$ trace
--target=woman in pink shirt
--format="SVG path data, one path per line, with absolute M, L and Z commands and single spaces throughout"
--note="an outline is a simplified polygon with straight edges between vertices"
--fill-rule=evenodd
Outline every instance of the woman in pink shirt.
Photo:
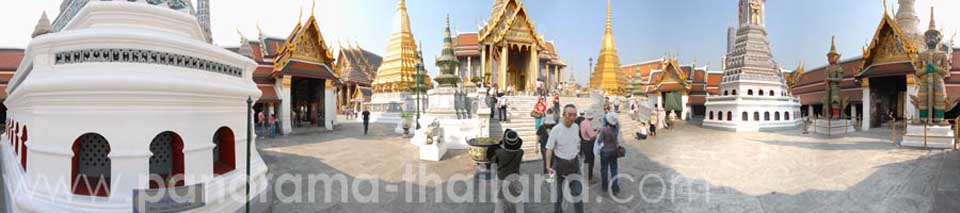
M 593 171 L 595 155 L 593 152 L 594 141 L 599 132 L 599 130 L 592 125 L 593 121 L 595 117 L 595 113 L 589 112 L 585 114 L 585 119 L 579 124 L 580 128 L 581 146 L 580 150 L 582 154 L 580 155 L 584 157 L 584 161 L 587 165 L 587 169 L 586 173 L 588 177 L 588 181 L 592 183 L 596 182 L 593 175 Z

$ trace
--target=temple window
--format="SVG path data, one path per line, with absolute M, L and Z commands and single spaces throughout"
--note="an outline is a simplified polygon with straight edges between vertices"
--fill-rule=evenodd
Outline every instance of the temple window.
M 774 119 L 775 121 L 779 121 L 780 119 L 780 113 L 778 112 L 774 112 Z
M 74 194 L 105 197 L 109 195 L 111 171 L 111 160 L 108 155 L 110 152 L 110 147 L 108 141 L 102 136 L 96 133 L 86 133 L 75 139 L 72 148 L 73 153 L 71 169 L 71 187 Z
M 746 112 L 742 112 L 742 121 L 748 121 L 749 119 L 749 114 Z
M 729 111 L 727 113 L 727 121 L 732 121 L 732 113 L 733 112 Z
M 714 113 L 715 112 L 711 111 L 709 113 L 709 119 L 707 120 L 713 120 L 714 118 Z
M 748 89 L 748 93 L 747 94 L 751 96 L 753 95 L 753 90 L 752 89 Z
M 754 121 L 759 121 L 760 119 L 759 114 L 760 116 L 759 112 L 754 112 Z
M 152 154 L 149 159 L 150 185 L 151 189 L 172 187 L 177 186 L 183 186 L 184 182 L 183 142 L 180 136 L 173 132 L 167 131 L 159 134 L 150 142 L 149 149 Z M 159 178 L 163 182 L 157 182 Z
M 732 95 L 736 96 L 737 94 L 736 89 L 733 89 L 732 91 Z
M 776 93 L 772 90 L 770 90 L 768 94 L 770 95 L 768 96 L 775 96 Z
M 784 120 L 790 120 L 790 116 L 789 112 L 786 112 L 785 110 L 784 114 L 784 118 L 785 116 Z
M 729 96 L 728 91 L 725 90 L 723 95 L 726 96 L 728 96 L 728 94 Z
M 723 119 L 724 121 L 723 116 L 723 112 L 719 112 L 717 113 L 718 117 L 718 120 L 722 121 Z
M 234 170 L 236 166 L 235 149 L 235 138 L 231 129 L 227 127 L 220 127 L 214 135 L 213 140 L 215 145 L 213 149 L 213 163 L 215 175 L 220 175 Z
M 27 146 L 26 144 L 28 140 L 28 135 L 27 126 L 24 126 L 22 132 L 20 136 L 21 142 L 21 146 L 20 150 L 21 154 L 20 153 L 21 161 L 21 166 L 24 171 L 26 171 L 27 153 Z
M 764 115 L 764 121 L 769 121 L 770 119 L 770 112 L 765 112 Z

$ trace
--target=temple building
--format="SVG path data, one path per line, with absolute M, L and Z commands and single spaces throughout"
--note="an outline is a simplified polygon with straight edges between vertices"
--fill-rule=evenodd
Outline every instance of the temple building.
M 485 86 L 495 85 L 504 92 L 516 94 L 533 94 L 536 90 L 538 80 L 543 81 L 546 88 L 553 88 L 561 83 L 566 65 L 558 56 L 558 52 L 552 43 L 546 41 L 538 33 L 523 4 L 520 0 L 495 0 L 490 18 L 483 25 L 477 33 L 470 33 L 458 35 L 457 56 L 467 58 L 467 63 L 471 66 L 479 61 L 479 73 L 482 73 L 482 81 Z M 463 51 L 469 49 L 476 51 L 478 45 L 479 55 L 475 52 Z M 476 36 L 476 45 L 472 41 L 472 36 Z
M 725 119 L 706 119 L 702 126 L 737 131 L 756 131 L 765 129 L 790 128 L 798 126 L 801 121 L 799 116 L 800 110 L 799 100 L 792 96 L 787 86 L 781 66 L 774 61 L 765 26 L 765 0 L 739 0 L 739 26 L 737 30 L 734 48 L 728 51 L 719 90 L 723 95 L 708 97 L 705 104 L 708 117 L 711 112 L 725 114 Z
M 235 212 L 245 207 L 243 182 L 250 181 L 250 198 L 255 201 L 267 191 L 267 168 L 256 149 L 247 150 L 251 124 L 248 105 L 262 95 L 251 78 L 258 65 L 252 60 L 207 43 L 207 37 L 188 1 L 172 0 L 159 4 L 148 1 L 106 1 L 66 0 L 55 21 L 51 23 L 42 18 L 12 78 L 6 83 L 4 104 L 10 109 L 6 115 L 6 133 L 1 136 L 6 142 L 1 145 L 5 212 L 136 212 L 159 211 Z M 266 211 L 265 207 L 253 202 L 251 211 Z M 176 196 L 177 203 L 170 202 Z
M 478 42 L 478 36 L 476 32 L 470 33 L 461 33 L 457 35 L 454 50 L 460 64 L 457 71 L 462 79 L 465 85 L 475 79 L 479 80 L 481 84 L 483 77 L 481 59 L 481 46 Z M 565 76 L 567 64 L 560 58 L 553 41 L 547 41 L 545 51 L 540 53 L 539 60 L 540 67 L 537 78 L 543 81 L 545 88 L 552 91 L 561 87 L 564 83 L 563 76 Z
M 331 49 L 326 43 L 317 24 L 312 10 L 305 23 L 299 20 L 289 35 L 285 38 L 267 37 L 260 31 L 258 40 L 254 41 L 248 40 L 241 35 L 241 46 L 237 48 L 228 48 L 252 59 L 260 64 L 254 74 L 254 79 L 263 95 L 257 102 L 255 109 L 259 112 L 263 111 L 267 116 L 274 115 L 279 119 L 279 130 L 283 135 L 292 132 L 294 128 L 307 127 L 322 127 L 328 129 L 333 129 L 336 119 L 338 100 L 336 90 L 343 85 L 338 74 L 334 69 L 334 59 Z
M 620 70 L 621 66 L 617 52 L 612 30 L 612 17 L 610 0 L 607 0 L 607 13 L 605 31 L 600 52 L 596 66 L 591 74 L 590 83 L 589 88 L 596 90 L 600 90 L 604 92 L 608 95 L 623 96 L 627 94 L 626 87 L 627 79 L 622 71 Z
M 337 75 L 341 78 L 342 84 L 338 86 L 337 101 L 337 111 L 352 110 L 356 112 L 361 112 L 360 106 L 364 103 L 370 103 L 372 96 L 372 89 L 371 85 L 374 79 L 382 61 L 382 57 L 376 54 L 366 50 L 357 45 L 352 46 L 346 45 L 341 45 L 336 61 L 334 69 Z
M 425 105 L 425 96 L 418 99 L 416 93 L 425 94 L 427 89 L 432 88 L 433 82 L 426 70 L 422 70 L 423 61 L 410 26 L 410 21 L 404 0 L 398 0 L 396 12 L 393 21 L 393 30 L 387 45 L 383 60 L 378 69 L 372 83 L 373 94 L 370 103 L 364 106 L 374 114 L 371 118 L 371 122 L 385 122 L 389 123 L 398 122 L 402 112 L 413 112 L 418 110 L 416 107 Z M 416 104 L 419 99 L 421 104 Z
M 899 9 L 894 17 L 885 10 L 872 39 L 864 49 L 862 55 L 840 61 L 839 65 L 843 68 L 844 74 L 840 85 L 842 96 L 849 99 L 849 105 L 841 111 L 861 120 L 861 129 L 877 128 L 888 123 L 887 115 L 892 113 L 897 119 L 911 119 L 917 117 L 917 110 L 910 100 L 910 96 L 919 93 L 915 71 L 915 64 L 918 60 L 918 53 L 924 49 L 922 38 L 919 34 L 918 20 L 915 16 L 913 0 L 901 0 Z M 824 113 L 822 100 L 826 66 L 795 74 L 796 84 L 791 89 L 801 100 L 804 115 L 816 115 Z M 951 73 L 960 72 L 960 48 L 951 47 L 952 44 L 943 44 L 940 48 L 949 53 L 951 60 Z M 960 95 L 960 78 L 947 77 L 944 81 L 947 97 Z M 952 119 L 960 115 L 960 110 L 955 108 L 946 112 L 946 118 Z
M 667 112 L 675 112 L 680 119 L 686 120 L 692 116 L 707 116 L 704 104 L 708 96 L 719 95 L 719 85 L 722 73 L 721 71 L 711 71 L 708 66 L 699 66 L 695 64 L 681 65 L 677 58 L 662 58 L 629 65 L 620 68 L 634 74 L 629 83 L 631 95 L 648 97 L 649 105 L 663 109 Z

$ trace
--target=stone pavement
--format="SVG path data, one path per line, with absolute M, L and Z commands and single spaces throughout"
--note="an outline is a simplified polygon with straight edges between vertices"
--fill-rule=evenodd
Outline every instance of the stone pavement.
M 670 130 L 658 130 L 661 136 L 638 142 L 627 136 L 627 156 L 619 161 L 621 174 L 629 176 L 621 180 L 622 193 L 617 198 L 601 193 L 599 184 L 593 185 L 589 191 L 587 206 L 589 212 L 920 212 L 953 212 L 960 207 L 960 156 L 958 152 L 899 148 L 889 142 L 889 131 L 880 129 L 831 138 L 793 131 L 750 133 L 738 133 L 700 128 L 692 125 L 680 125 Z M 362 126 L 355 122 L 340 123 L 336 131 L 314 133 L 258 140 L 258 148 L 270 169 L 274 189 L 273 210 L 277 212 L 492 212 L 495 206 L 480 188 L 489 182 L 473 178 L 474 164 L 465 151 L 451 150 L 440 163 L 417 160 L 417 150 L 406 138 L 392 134 L 392 126 L 374 124 L 369 136 L 362 135 Z M 541 195 L 529 194 L 533 201 L 524 208 L 530 212 L 545 212 L 554 210 L 548 201 L 553 189 L 550 185 L 534 180 L 527 182 Z M 532 161 L 521 164 L 521 174 L 540 174 L 543 161 Z M 309 186 L 309 181 L 288 181 L 295 176 L 339 179 Z M 425 174 L 435 174 L 439 179 L 426 181 L 415 178 L 421 169 Z M 305 196 L 287 197 L 299 191 Z M 593 172 L 599 175 L 599 162 Z M 628 203 L 614 201 L 630 198 Z M 369 196 L 374 189 L 376 197 Z

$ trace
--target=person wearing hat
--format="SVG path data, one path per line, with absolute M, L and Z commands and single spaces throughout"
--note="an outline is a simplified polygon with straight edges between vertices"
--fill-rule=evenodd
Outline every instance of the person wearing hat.
M 601 169 L 601 181 L 602 191 L 606 192 L 610 189 L 612 189 L 613 194 L 618 194 L 620 190 L 616 177 L 618 173 L 618 163 L 617 161 L 620 156 L 619 149 L 624 140 L 620 132 L 618 117 L 615 113 L 610 113 L 606 115 L 606 126 L 600 131 L 598 140 L 602 147 L 599 149 Z
M 503 212 L 516 212 L 517 206 L 517 200 L 506 199 L 505 193 L 510 193 L 512 198 L 516 198 L 521 197 L 522 187 L 518 179 L 520 166 L 524 152 L 521 148 L 523 143 L 517 132 L 511 129 L 506 129 L 501 142 L 500 148 L 496 150 L 492 160 L 497 165 L 497 176 L 500 183 L 508 185 L 507 190 L 501 190 L 498 196 L 497 208 L 503 210 Z
M 553 119 L 544 119 L 543 124 L 538 127 L 536 133 L 538 137 L 538 141 L 540 148 L 541 157 L 545 159 L 546 157 L 546 144 L 549 137 L 549 133 L 552 128 L 557 124 Z M 547 109 L 545 118 L 549 118 L 556 115 L 553 109 Z M 546 161 L 543 161 L 543 167 L 544 165 L 543 173 L 546 174 L 547 172 Z

